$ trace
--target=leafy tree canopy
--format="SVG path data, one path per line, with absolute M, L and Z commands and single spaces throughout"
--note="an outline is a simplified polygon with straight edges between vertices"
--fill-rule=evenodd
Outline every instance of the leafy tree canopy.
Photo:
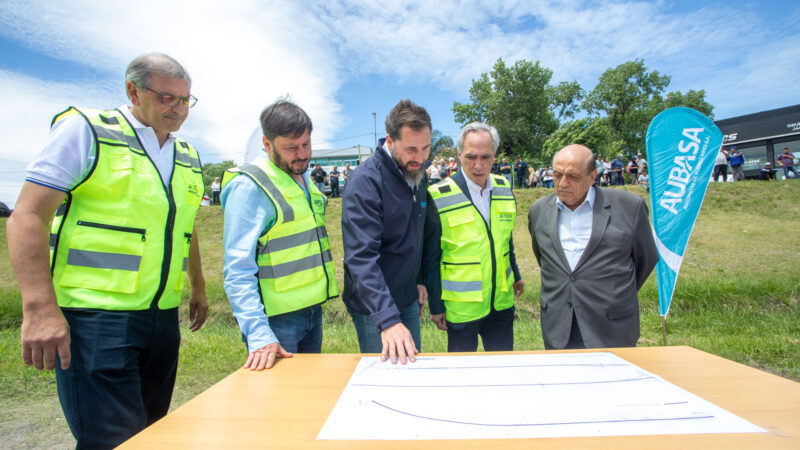
M 479 78 L 473 81 L 470 90 L 470 103 L 454 102 L 453 109 L 456 121 L 465 124 L 475 121 L 485 122 L 496 127 L 500 136 L 501 150 L 510 150 L 517 154 L 538 155 L 548 135 L 555 131 L 558 126 L 557 116 L 550 109 L 554 103 L 553 96 L 554 88 L 549 83 L 553 72 L 536 62 L 520 60 L 509 66 L 500 58 L 495 64 L 491 72 L 482 74 Z M 565 101 L 564 111 L 568 111 L 570 102 Z
M 223 172 L 228 169 L 236 166 L 233 160 L 226 160 L 218 163 L 205 163 L 202 167 L 204 183 L 207 193 L 211 193 L 210 186 L 214 179 L 219 176 L 221 180 Z

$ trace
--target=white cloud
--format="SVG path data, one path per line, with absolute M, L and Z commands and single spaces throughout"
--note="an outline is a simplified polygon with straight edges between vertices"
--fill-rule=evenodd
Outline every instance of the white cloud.
M 289 95 L 315 120 L 314 141 L 324 141 L 333 137 L 340 107 L 334 97 L 340 83 L 323 25 L 300 5 L 239 2 L 233 8 L 214 2 L 186 2 L 140 1 L 133 7 L 122 6 L 118 3 L 83 1 L 32 5 L 20 2 L 6 5 L 0 14 L 0 25 L 9 27 L 7 33 L 26 42 L 37 51 L 58 58 L 73 61 L 114 74 L 114 86 L 124 96 L 123 75 L 126 64 L 136 55 L 149 51 L 162 51 L 176 58 L 188 69 L 193 79 L 193 94 L 200 99 L 180 133 L 198 148 L 205 159 L 219 159 L 222 152 L 236 158 L 241 155 L 249 133 L 257 124 L 261 109 L 280 96 Z M 106 93 L 92 99 L 92 105 L 115 108 L 119 103 Z M 34 116 L 28 115 L 24 120 L 32 122 Z M 67 103 L 77 102 L 73 96 Z
M 44 98 L 30 96 L 32 91 L 55 85 L 20 77 L 18 88 L 3 88 L 3 99 L 26 107 L 3 128 L 14 131 L 15 144 L 42 141 L 50 115 L 71 103 L 106 108 L 123 102 L 122 75 L 126 63 L 138 53 L 163 50 L 183 63 L 194 77 L 193 93 L 200 99 L 180 133 L 205 153 L 204 160 L 220 159 L 219 152 L 238 158 L 263 106 L 287 93 L 310 114 L 315 123 L 314 140 L 319 149 L 346 125 L 337 91 L 343 82 L 362 74 L 386 76 L 391 82 L 433 85 L 460 100 L 466 97 L 471 80 L 490 70 L 497 58 L 537 60 L 554 71 L 554 81 L 577 79 L 588 91 L 605 69 L 641 57 L 648 67 L 673 76 L 671 90 L 704 89 L 721 110 L 750 112 L 797 102 L 797 78 L 800 73 L 797 27 L 784 26 L 782 34 L 772 31 L 760 17 L 757 5 L 740 6 L 728 3 L 699 7 L 693 11 L 667 12 L 671 3 L 622 1 L 484 2 L 478 0 L 385 2 L 377 0 L 285 2 L 238 1 L 233 3 L 142 0 L 134 5 L 84 0 L 69 2 L 38 2 L 6 1 L 0 11 L 0 25 L 5 33 L 41 53 L 82 64 L 109 74 L 110 79 L 58 85 Z M 800 8 L 786 14 L 788 25 L 799 22 Z M 742 90 L 764 94 L 731 101 Z M 2 145 L 0 157 L 8 157 L 14 146 Z M 782 103 L 778 97 L 781 93 L 795 93 Z

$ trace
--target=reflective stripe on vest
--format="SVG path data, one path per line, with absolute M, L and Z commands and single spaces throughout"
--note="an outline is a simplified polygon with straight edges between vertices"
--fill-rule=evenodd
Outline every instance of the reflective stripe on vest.
M 496 310 L 503 310 L 513 306 L 513 273 L 510 263 L 509 243 L 516 215 L 515 200 L 504 178 L 493 175 L 490 208 L 489 225 L 466 195 L 450 177 L 428 189 L 437 208 L 442 229 L 441 250 L 441 273 L 442 293 L 448 322 L 461 323 L 479 319 L 489 314 L 493 305 Z
M 324 222 L 324 195 L 311 183 L 308 187 L 310 199 L 292 177 L 266 158 L 261 157 L 244 166 L 230 169 L 223 176 L 222 187 L 223 191 L 232 179 L 239 174 L 247 176 L 255 182 L 275 206 L 276 218 L 275 223 L 259 237 L 256 249 L 258 285 L 266 313 L 269 317 L 294 311 L 318 304 L 338 295 L 329 241 Z
M 284 277 L 306 270 L 324 266 L 325 263 L 332 261 L 332 257 L 329 250 L 322 253 L 322 257 L 318 254 L 313 255 L 303 258 L 285 263 L 272 266 L 260 266 L 258 269 L 258 279 L 271 279 Z
M 278 251 L 285 250 L 318 240 L 327 237 L 327 232 L 325 227 L 317 227 L 317 228 L 305 231 L 292 235 L 276 238 L 268 241 L 268 246 L 261 247 L 259 244 L 258 248 L 258 254 L 263 254 L 272 251 Z
M 87 250 L 83 250 L 69 249 L 67 261 L 68 265 L 107 269 L 117 270 L 138 271 L 140 266 L 141 256 L 91 251 Z
M 153 307 L 168 309 L 177 307 L 180 302 L 195 216 L 203 195 L 203 182 L 199 157 L 195 149 L 178 138 L 172 148 L 174 168 L 166 188 L 159 172 L 144 150 L 135 130 L 120 111 L 70 108 L 55 117 L 53 123 L 73 115 L 80 115 L 90 126 L 96 141 L 94 165 L 84 179 L 72 189 L 56 212 L 51 228 L 51 267 L 54 287 L 59 306 L 67 308 L 83 308 L 113 310 L 144 310 Z
M 262 189 L 265 189 L 269 195 L 281 210 L 282 216 L 284 222 L 290 222 L 294 220 L 294 214 L 293 209 L 289 205 L 279 190 L 262 169 L 256 165 L 252 164 L 248 164 L 239 168 L 240 171 L 249 175 L 257 181 Z

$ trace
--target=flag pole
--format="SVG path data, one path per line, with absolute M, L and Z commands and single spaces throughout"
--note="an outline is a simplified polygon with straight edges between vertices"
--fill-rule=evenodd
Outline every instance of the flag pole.
M 663 339 L 663 346 L 667 346 L 666 324 L 666 318 L 665 316 L 661 316 L 662 333 Z

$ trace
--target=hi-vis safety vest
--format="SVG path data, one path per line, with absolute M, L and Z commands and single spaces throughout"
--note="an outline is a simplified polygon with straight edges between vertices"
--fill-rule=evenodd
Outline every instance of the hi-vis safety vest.
M 441 266 L 442 297 L 446 311 L 446 319 L 455 324 L 479 319 L 489 314 L 493 301 L 495 310 L 504 310 L 513 306 L 513 286 L 514 280 L 509 255 L 509 244 L 516 217 L 516 204 L 510 187 L 504 177 L 491 174 L 492 184 L 490 211 L 490 226 L 486 223 L 479 211 L 450 177 L 428 188 L 438 211 L 442 229 L 441 247 L 442 251 Z
M 308 186 L 311 204 L 303 190 L 293 178 L 267 158 L 261 157 L 244 166 L 230 169 L 223 174 L 222 188 L 240 173 L 251 178 L 275 205 L 276 222 L 259 237 L 256 249 L 256 261 L 258 266 L 259 292 L 266 314 L 270 317 L 295 311 L 321 303 L 338 295 L 338 291 L 327 232 L 324 221 L 326 198 L 311 182 Z
M 152 308 L 167 309 L 177 307 L 180 303 L 195 215 L 203 196 L 204 187 L 200 161 L 196 150 L 184 141 L 176 139 L 173 149 L 174 166 L 168 189 L 131 125 L 119 110 L 105 111 L 71 107 L 53 118 L 53 124 L 71 115 L 81 115 L 89 124 L 94 136 L 96 155 L 91 169 L 84 179 L 68 193 L 64 203 L 58 209 L 52 224 L 50 240 L 52 277 L 58 303 L 60 307 L 132 311 Z

